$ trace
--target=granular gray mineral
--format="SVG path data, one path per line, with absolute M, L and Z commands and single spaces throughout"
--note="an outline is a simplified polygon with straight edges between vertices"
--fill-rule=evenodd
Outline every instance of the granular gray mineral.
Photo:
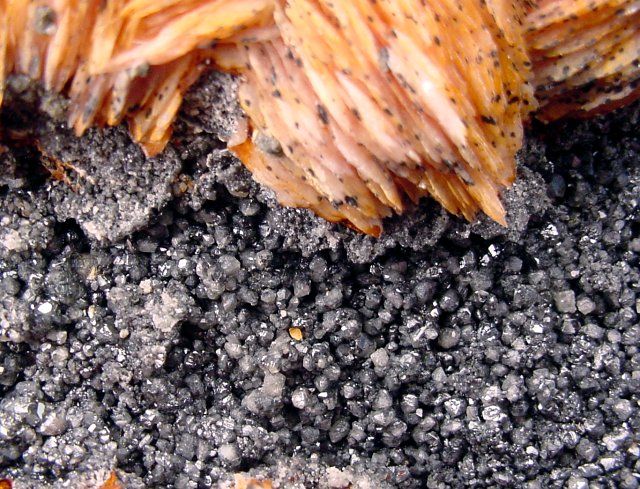
M 299 210 L 280 208 L 223 147 L 224 127 L 205 107 L 217 98 L 220 80 L 214 77 L 188 99 L 171 148 L 156 161 L 145 161 L 120 129 L 92 131 L 81 144 L 61 128 L 46 135 L 36 128 L 52 128 L 52 114 L 31 115 L 30 125 L 52 154 L 72 157 L 75 165 L 101 181 L 85 187 L 79 173 L 69 182 L 53 181 L 41 172 L 21 173 L 22 164 L 34 168 L 35 150 L 11 145 L 0 161 L 8 170 L 0 185 L 0 474 L 27 488 L 94 486 L 114 469 L 126 487 L 233 487 L 234 477 L 273 482 L 273 487 L 379 488 L 510 487 L 541 488 L 638 487 L 640 468 L 640 296 L 639 285 L 640 105 L 592 121 L 533 128 L 521 157 L 520 182 L 504 196 L 512 225 L 507 231 L 487 222 L 467 224 L 425 201 L 411 215 L 391 219 L 381 240 L 365 237 Z

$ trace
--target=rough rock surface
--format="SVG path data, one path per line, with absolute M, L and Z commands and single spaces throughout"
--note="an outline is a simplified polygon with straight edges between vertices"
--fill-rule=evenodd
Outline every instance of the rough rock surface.
M 120 129 L 93 132 L 79 144 L 56 121 L 55 110 L 32 98 L 48 114 L 28 123 L 46 150 L 71 155 L 84 170 L 108 180 L 80 189 L 37 172 L 35 149 L 12 142 L 0 156 L 0 475 L 17 480 L 17 487 L 80 486 L 116 466 L 127 487 L 199 488 L 228 483 L 237 471 L 274 479 L 283 487 L 422 487 L 637 488 L 640 469 L 640 357 L 639 286 L 640 105 L 596 121 L 533 128 L 520 171 L 523 179 L 506 196 L 512 228 L 505 230 L 485 221 L 468 225 L 426 202 L 414 214 L 389 221 L 386 235 L 378 241 L 321 221 L 304 211 L 279 208 L 223 148 L 225 108 L 204 109 L 212 98 L 197 93 L 189 98 L 172 147 L 160 162 L 144 162 Z M 26 121 L 5 108 L 2 122 L 18 127 Z M 122 161 L 135 177 L 136 188 L 126 186 Z M 140 220 L 127 217 L 127 198 Z M 105 213 L 98 232 L 89 225 Z M 213 76 L 209 94 L 222 90 Z
M 39 87 L 29 82 L 22 75 L 10 78 L 9 89 L 5 103 L 3 125 L 12 131 L 22 134 L 21 151 L 29 152 L 34 150 L 25 146 L 37 146 L 46 165 L 59 181 L 57 185 L 48 185 L 48 198 L 59 221 L 74 220 L 90 238 L 100 241 L 116 241 L 145 226 L 153 215 L 172 198 L 171 187 L 181 168 L 181 162 L 174 148 L 170 146 L 158 157 L 147 160 L 139 148 L 132 144 L 124 127 L 101 130 L 90 129 L 81 139 L 73 137 L 63 118 L 65 102 L 61 97 L 43 93 Z

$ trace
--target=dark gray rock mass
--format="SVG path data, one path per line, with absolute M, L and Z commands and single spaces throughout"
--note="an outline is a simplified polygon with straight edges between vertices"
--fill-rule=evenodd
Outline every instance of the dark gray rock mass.
M 47 152 L 72 159 L 77 169 L 70 186 L 23 168 L 37 168 L 35 150 L 11 144 L 0 160 L 0 233 L 0 475 L 17 480 L 21 487 L 88 487 L 115 467 L 128 487 L 214 488 L 240 471 L 274 479 L 287 487 L 529 487 L 638 487 L 640 467 L 640 357 L 639 286 L 640 105 L 595 121 L 532 128 L 520 171 L 521 181 L 505 195 L 511 227 L 505 230 L 485 221 L 469 225 L 425 201 L 412 215 L 391 219 L 380 241 L 319 220 L 306 211 L 279 208 L 268 190 L 260 188 L 214 136 L 223 133 L 224 109 L 205 110 L 221 89 L 215 77 L 189 97 L 171 149 L 156 161 L 144 161 L 121 129 L 95 130 L 79 143 L 50 114 L 31 126 Z M 20 113 L 4 111 L 4 124 L 21 125 Z M 87 185 L 79 169 L 96 181 Z
M 170 146 L 159 157 L 147 159 L 137 146 L 133 145 L 124 127 L 101 130 L 90 129 L 82 138 L 74 138 L 64 122 L 62 106 L 65 102 L 61 97 L 43 93 L 38 86 L 16 75 L 9 80 L 3 125 L 26 134 L 26 144 L 37 147 L 43 161 L 59 182 L 51 181 L 47 187 L 48 197 L 58 221 L 74 220 L 90 238 L 100 241 L 118 241 L 146 225 L 149 221 L 172 197 L 172 187 L 182 166 L 176 150 Z M 16 178 L 24 177 L 24 171 L 15 168 L 15 157 L 10 154 L 0 155 L 1 185 L 5 180 L 10 188 L 16 186 Z M 33 159 L 34 155 L 23 155 L 24 159 Z

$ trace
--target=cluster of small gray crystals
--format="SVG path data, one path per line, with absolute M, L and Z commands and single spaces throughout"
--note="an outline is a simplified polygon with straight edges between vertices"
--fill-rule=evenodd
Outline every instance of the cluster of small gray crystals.
M 2 124 L 29 127 L 50 157 L 67 163 L 68 182 L 37 177 L 29 148 L 14 146 L 0 155 L 0 475 L 17 480 L 21 487 L 79 486 L 91 476 L 117 468 L 128 488 L 173 487 L 181 489 L 211 487 L 241 471 L 291 481 L 280 487 L 366 487 L 417 487 L 638 488 L 640 467 L 640 271 L 640 138 L 640 105 L 601 120 L 535 129 L 522 158 L 520 182 L 505 196 L 512 225 L 507 231 L 486 221 L 469 226 L 426 201 L 415 213 L 389 221 L 380 241 L 322 221 L 305 211 L 279 208 L 269 191 L 259 187 L 216 137 L 236 111 L 220 109 L 217 121 L 204 108 L 226 99 L 229 80 L 211 74 L 188 99 L 171 146 L 158 160 L 146 161 L 121 129 L 94 130 L 79 144 L 57 119 L 55 103 L 28 86 L 14 86 L 7 105 L 35 107 L 39 110 L 3 112 Z M 293 339 L 290 328 L 299 328 L 303 340 Z

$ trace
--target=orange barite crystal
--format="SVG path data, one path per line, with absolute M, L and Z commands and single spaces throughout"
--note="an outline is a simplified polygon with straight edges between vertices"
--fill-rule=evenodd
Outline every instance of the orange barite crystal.
M 329 220 L 343 222 L 368 234 L 380 235 L 384 217 L 403 211 L 424 196 L 431 196 L 451 212 L 472 220 L 479 210 L 504 225 L 506 220 L 499 193 L 515 179 L 515 156 L 523 141 L 523 128 L 532 110 L 543 120 L 554 120 L 567 115 L 588 115 L 609 110 L 640 97 L 640 0 L 376 0 L 0 0 L 0 101 L 8 73 L 21 73 L 42 81 L 47 89 L 67 93 L 70 99 L 69 124 L 80 135 L 91 125 L 114 125 L 126 120 L 132 135 L 150 157 L 164 149 L 184 94 L 208 63 L 244 76 L 239 99 L 252 124 L 231 138 L 228 145 L 260 182 L 272 188 L 283 205 L 309 208 Z

